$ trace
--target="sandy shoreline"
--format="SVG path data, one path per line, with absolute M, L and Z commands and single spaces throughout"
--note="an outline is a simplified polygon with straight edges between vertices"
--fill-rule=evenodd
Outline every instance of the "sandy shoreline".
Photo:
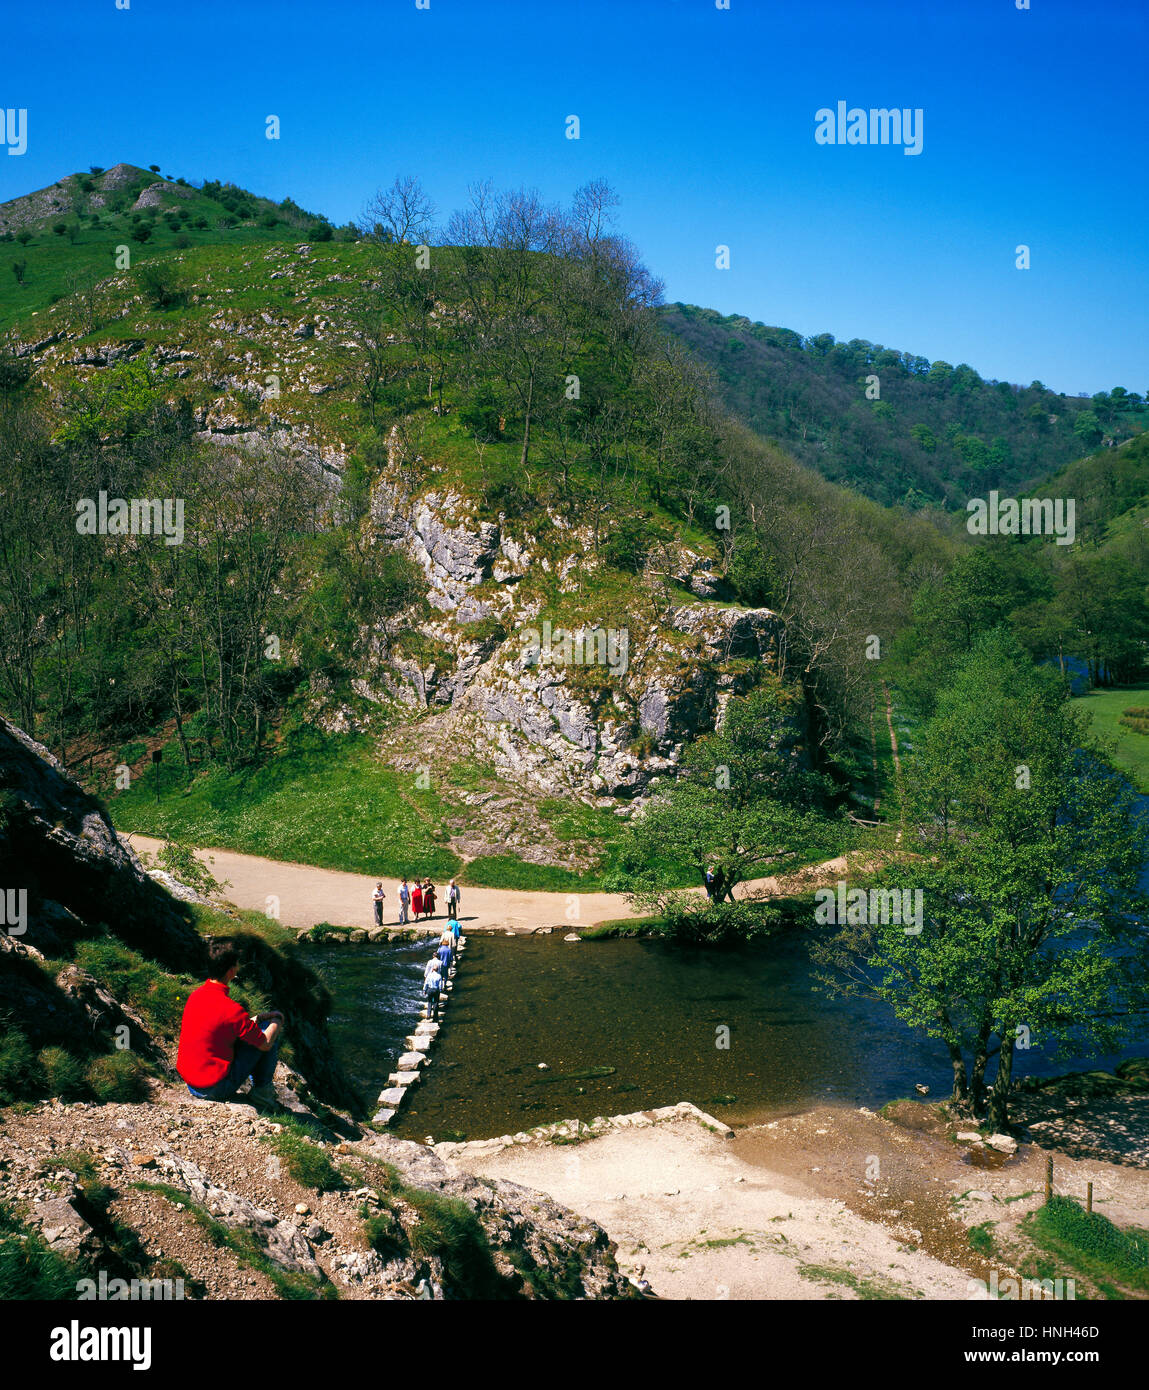
M 961 1149 L 937 1135 L 893 1124 L 863 1109 L 821 1107 L 744 1126 L 726 1139 L 687 1119 L 647 1128 L 615 1131 L 577 1145 L 534 1144 L 449 1160 L 470 1172 L 505 1178 L 543 1191 L 602 1225 L 617 1244 L 619 1266 L 631 1276 L 643 1269 L 655 1293 L 666 1299 L 970 1299 L 977 1291 L 970 1281 L 1013 1272 L 1009 1259 L 1019 1221 L 1040 1203 L 1046 1152 L 1030 1144 L 993 1172 L 969 1166 Z M 1149 1171 L 1056 1155 L 1055 1190 L 1084 1196 L 1086 1181 L 1094 1182 L 1095 1207 L 1122 1225 L 1149 1226 Z M 968 1229 L 991 1221 L 1001 1253 L 987 1262 L 970 1247 Z

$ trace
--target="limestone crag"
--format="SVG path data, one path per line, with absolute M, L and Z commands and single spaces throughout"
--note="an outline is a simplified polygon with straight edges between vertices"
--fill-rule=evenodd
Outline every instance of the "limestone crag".
M 543 546 L 511 537 L 501 514 L 498 522 L 481 518 L 476 504 L 449 488 L 408 495 L 398 481 L 382 479 L 374 491 L 371 514 L 378 542 L 400 546 L 421 566 L 436 615 L 419 629 L 446 658 L 425 664 L 406 656 L 380 637 L 373 644 L 376 674 L 357 680 L 355 692 L 370 700 L 398 699 L 413 708 L 448 707 L 460 713 L 460 725 L 501 772 L 545 789 L 614 798 L 640 797 L 654 777 L 675 769 L 686 742 L 719 726 L 729 697 L 746 691 L 775 658 L 783 627 L 775 612 L 706 602 L 672 605 L 658 618 L 635 615 L 618 635 L 609 666 L 566 662 L 562 652 L 533 660 L 527 633 L 538 633 L 539 601 L 525 596 L 519 584 L 535 565 L 561 575 L 594 565 L 590 535 L 552 517 L 570 553 L 556 564 Z M 707 597 L 725 592 L 710 560 L 678 546 L 672 567 L 674 580 Z

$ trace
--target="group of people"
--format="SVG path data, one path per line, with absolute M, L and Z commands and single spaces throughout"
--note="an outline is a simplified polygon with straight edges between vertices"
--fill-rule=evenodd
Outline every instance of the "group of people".
M 437 903 L 437 890 L 429 878 L 422 881 L 417 879 L 410 883 L 403 877 L 398 889 L 399 911 L 399 924 L 406 924 L 411 920 L 432 919 L 436 915 Z M 383 926 L 383 906 L 386 895 L 381 881 L 378 881 L 373 896 L 374 921 L 376 926 Z M 448 917 L 456 917 L 462 894 L 456 882 L 452 877 L 447 892 Z
M 426 964 L 424 971 L 423 993 L 427 1000 L 428 1016 L 432 1021 L 438 1021 L 440 999 L 457 953 L 461 932 L 460 926 L 453 904 L 449 904 L 448 924 L 439 939 L 439 943 L 435 953 Z

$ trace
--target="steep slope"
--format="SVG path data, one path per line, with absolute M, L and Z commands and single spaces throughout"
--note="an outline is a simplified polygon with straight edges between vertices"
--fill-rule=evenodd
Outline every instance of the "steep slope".
M 836 343 L 831 333 L 805 339 L 793 332 L 681 303 L 664 308 L 660 323 L 716 374 L 726 405 L 762 435 L 776 440 L 810 467 L 885 504 L 929 501 L 952 507 L 991 488 L 1015 492 L 1069 462 L 1095 443 L 1120 441 L 1145 428 L 1149 420 L 1141 395 L 1119 389 L 1090 398 L 1060 396 L 1036 382 L 1024 387 L 982 379 L 972 367 L 930 360 L 861 340 Z

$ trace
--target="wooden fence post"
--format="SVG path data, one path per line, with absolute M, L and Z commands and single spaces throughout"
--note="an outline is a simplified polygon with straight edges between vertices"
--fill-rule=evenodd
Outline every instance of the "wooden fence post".
M 1044 1199 L 1046 1204 L 1050 1202 L 1052 1195 L 1053 1173 L 1053 1160 L 1052 1156 L 1048 1156 L 1046 1166 L 1045 1189 L 1045 1195 Z

